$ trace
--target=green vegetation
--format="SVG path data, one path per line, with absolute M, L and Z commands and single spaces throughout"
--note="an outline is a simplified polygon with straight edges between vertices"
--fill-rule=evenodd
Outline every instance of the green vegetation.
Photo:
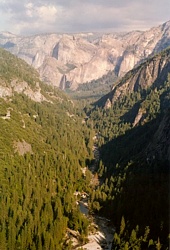
M 170 74 L 166 81 L 154 85 L 150 88 L 129 94 L 120 98 L 108 109 L 89 103 L 102 93 L 103 87 L 107 77 L 103 79 L 101 83 L 93 82 L 96 89 L 92 90 L 89 84 L 85 84 L 79 94 L 86 93 L 83 97 L 78 96 L 74 97 L 77 101 L 79 108 L 61 91 L 57 89 L 53 89 L 39 81 L 37 73 L 23 61 L 0 49 L 1 60 L 0 65 L 0 84 L 10 87 L 12 80 L 28 82 L 31 89 L 35 89 L 37 81 L 47 101 L 39 102 L 34 102 L 25 95 L 14 93 L 11 98 L 0 99 L 0 233 L 0 250 L 35 249 L 41 250 L 45 249 L 52 250 L 72 249 L 68 234 L 70 229 L 76 231 L 79 242 L 85 242 L 88 231 L 88 220 L 79 210 L 75 191 L 84 191 L 90 194 L 89 203 L 89 209 L 91 213 L 97 213 L 109 217 L 116 230 L 113 239 L 113 249 L 168 249 L 169 219 L 169 177 L 168 144 L 170 112 Z M 100 153 L 100 158 L 96 166 L 95 178 L 99 180 L 100 185 L 91 185 L 91 174 L 88 169 L 84 175 L 82 169 L 89 166 L 94 159 L 92 149 L 94 143 L 93 139 L 95 132 L 97 136 L 96 145 Z M 111 72 L 110 79 L 108 86 L 114 77 Z M 162 141 L 160 132 L 165 136 Z M 89 95 L 93 91 L 94 97 Z
M 71 89 L 66 89 L 66 93 L 73 99 L 79 103 L 79 105 L 83 105 L 83 109 L 86 104 L 88 103 L 91 103 L 97 100 L 110 91 L 111 87 L 116 82 L 117 78 L 114 72 L 115 71 L 109 71 L 107 74 L 100 78 L 96 80 L 91 80 L 93 81 L 89 82 L 79 85 L 75 92 L 70 90 Z
M 0 192 L 0 250 L 35 249 L 70 249 L 70 243 L 67 244 L 67 228 L 78 231 L 79 233 L 79 240 L 84 241 L 87 235 L 88 227 L 88 221 L 85 216 L 80 213 L 79 207 L 76 203 L 77 199 L 74 194 L 75 191 L 83 191 L 87 192 L 90 187 L 90 174 L 87 170 L 85 177 L 82 170 L 93 157 L 92 150 L 89 146 L 92 139 L 90 130 L 82 122 L 82 117 L 78 114 L 77 109 L 71 101 L 59 90 L 55 90 L 47 86 L 40 82 L 41 91 L 48 100 L 41 103 L 35 102 L 23 94 L 14 93 L 13 98 L 0 99 Z M 33 83 L 38 81 L 34 77 L 35 71 L 27 65 L 21 60 L 15 58 L 8 53 L 2 50 L 1 53 L 5 70 L 1 70 L 1 78 L 10 88 L 10 81 L 14 79 L 21 81 L 27 77 Z M 15 70 L 15 64 L 20 65 L 20 75 Z M 3 119 L 9 110 L 11 118 Z
M 95 131 L 99 134 L 99 138 L 98 145 L 100 146 L 121 135 L 125 134 L 126 131 L 131 129 L 138 113 L 143 114 L 139 122 L 140 125 L 143 125 L 157 117 L 159 113 L 164 111 L 167 106 L 169 102 L 169 89 L 170 85 L 168 81 L 162 84 L 160 88 L 157 88 L 145 90 L 139 92 L 135 92 L 131 94 L 124 96 L 120 99 L 115 102 L 114 103 L 113 107 L 109 109 L 105 109 L 101 107 L 97 107 L 93 108 L 93 106 L 89 106 L 85 107 L 86 113 L 91 116 L 89 122 L 90 124 L 92 119 L 93 124 Z
M 108 87 L 112 86 L 114 82 L 115 82 L 117 78 L 114 72 L 115 71 L 109 71 L 107 74 L 100 78 L 96 80 L 91 80 L 93 81 L 89 82 L 79 85 L 79 88 L 78 86 L 77 91 L 88 91 L 92 90 L 91 91 L 95 89 L 95 90 L 101 87 L 103 87 L 103 85 L 108 86 Z
M 159 237 L 157 241 L 154 242 L 151 238 L 150 240 L 149 237 L 150 230 L 148 226 L 145 228 L 144 233 L 143 235 L 140 235 L 139 231 L 139 226 L 136 226 L 136 228 L 132 230 L 130 234 L 128 230 L 126 230 L 126 224 L 123 216 L 121 220 L 121 221 L 119 234 L 115 233 L 113 239 L 112 249 L 126 250 L 131 249 L 161 249 L 162 246 L 159 239 Z
M 168 245 L 169 221 L 169 173 L 167 157 L 167 153 L 159 144 L 159 151 L 150 150 L 149 145 L 153 140 L 154 135 L 158 129 L 160 124 L 170 105 L 170 74 L 167 81 L 162 83 L 157 87 L 153 86 L 152 88 L 125 96 L 115 102 L 110 109 L 106 109 L 99 107 L 88 106 L 85 110 L 88 114 L 89 118 L 87 123 L 89 127 L 94 128 L 98 136 L 98 144 L 100 155 L 100 160 L 97 170 L 101 184 L 92 192 L 89 205 L 92 212 L 99 213 L 109 217 L 116 228 L 119 228 L 120 222 L 123 215 L 127 223 L 125 232 L 122 235 L 117 229 L 114 238 L 113 249 L 146 249 L 152 246 L 154 250 L 159 244 L 164 246 L 160 249 L 167 249 Z M 140 115 L 138 123 L 134 125 L 135 118 Z M 149 232 L 146 241 L 145 236 L 145 227 Z M 135 242 L 137 243 L 132 242 L 132 238 L 131 234 L 136 235 Z M 168 139 L 164 139 L 165 148 L 167 147 Z M 169 130 L 169 124 L 166 125 Z M 136 226 L 139 229 L 135 231 Z
M 26 81 L 30 86 L 34 87 L 36 86 L 36 82 L 40 82 L 38 73 L 32 68 L 24 61 L 15 57 L 15 56 L 1 48 L 0 49 L 0 83 L 6 82 L 4 83 L 10 85 L 11 81 L 13 80 Z M 5 57 L 5 61 L 4 59 Z

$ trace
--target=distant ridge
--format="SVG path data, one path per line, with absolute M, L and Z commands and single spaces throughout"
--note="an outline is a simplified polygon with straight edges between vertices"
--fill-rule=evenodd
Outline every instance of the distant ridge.
M 42 79 L 47 83 L 54 86 L 65 88 L 77 89 L 80 84 L 98 79 L 105 75 L 110 71 L 114 71 L 117 76 L 121 77 L 140 63 L 149 56 L 154 54 L 170 46 L 170 21 L 156 27 L 154 27 L 146 31 L 134 31 L 126 33 L 110 33 L 106 34 L 90 33 L 64 34 L 58 33 L 33 35 L 28 37 L 16 36 L 7 32 L 0 33 L 0 46 L 21 58 L 38 70 Z M 65 81 L 62 81 L 64 75 Z
M 149 88 L 155 88 L 160 86 L 163 82 L 167 80 L 168 75 L 170 72 L 170 47 L 168 47 L 168 48 L 154 56 L 149 58 L 144 62 L 142 64 L 125 74 L 125 76 L 120 79 L 117 83 L 113 85 L 113 87 L 111 91 L 96 102 L 96 105 L 103 106 L 103 108 L 108 100 L 109 100 L 112 105 L 116 100 L 117 100 L 128 94 L 135 92 L 141 91 L 142 90 L 146 90 Z

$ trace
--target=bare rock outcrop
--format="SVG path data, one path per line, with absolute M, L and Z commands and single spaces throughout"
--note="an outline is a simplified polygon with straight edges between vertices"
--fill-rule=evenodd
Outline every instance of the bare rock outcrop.
M 7 97 L 8 96 L 12 96 L 12 89 L 6 86 L 1 86 L 0 84 L 0 97 L 3 98 Z
M 104 108 L 107 109 L 111 108 L 112 104 L 109 98 L 108 98 L 105 104 Z
M 126 33 L 120 33 L 98 34 L 94 33 L 64 34 L 46 34 L 27 37 L 22 37 L 7 33 L 0 33 L 0 46 L 8 50 L 12 53 L 23 59 L 39 71 L 42 80 L 46 81 L 49 84 L 59 87 L 61 82 L 61 78 L 66 74 L 67 81 L 70 83 L 68 87 L 75 89 L 82 83 L 91 81 L 99 78 L 108 73 L 108 71 L 113 70 L 118 76 L 122 76 L 140 63 L 151 54 L 158 52 L 170 45 L 170 21 L 146 31 L 134 31 Z
M 42 96 L 41 89 L 38 83 L 36 84 L 36 88 L 31 88 L 27 82 L 23 81 L 22 82 L 15 79 L 16 80 L 12 80 L 10 84 L 2 83 L 1 82 L 0 89 L 0 97 L 4 98 L 8 97 L 12 97 L 14 94 L 14 92 L 17 92 L 19 94 L 23 93 L 24 94 L 30 98 L 32 100 L 36 102 L 48 101 L 47 100 L 43 95 Z
M 113 88 L 110 94 L 110 99 L 113 103 L 119 98 L 124 95 L 144 89 L 146 89 L 152 86 L 159 86 L 159 83 L 166 80 L 169 72 L 170 72 L 170 48 L 149 59 L 145 62 L 136 68 L 126 74 Z
M 144 118 L 145 113 L 146 115 L 146 111 L 141 108 L 139 108 L 138 112 L 133 123 L 133 127 L 134 127 L 140 123 L 138 122 L 141 122 Z
M 24 155 L 26 153 L 31 153 L 31 154 L 33 153 L 32 148 L 30 144 L 23 140 L 24 141 L 15 141 L 14 144 L 14 149 L 16 154 L 16 152 L 20 155 Z
M 95 105 L 103 107 L 107 107 L 108 100 L 110 101 L 109 104 L 114 105 L 115 102 L 123 97 L 127 95 L 133 94 L 135 92 L 139 93 L 142 92 L 140 91 L 145 92 L 150 89 L 155 89 L 155 90 L 161 86 L 165 81 L 167 81 L 170 71 L 170 47 L 165 50 L 152 57 L 148 58 L 145 62 L 142 63 L 137 67 L 125 74 L 125 76 L 123 77 L 113 85 L 112 90 L 101 98 L 95 103 Z M 136 119 L 134 119 L 133 127 L 134 126 L 135 126 L 144 119 L 145 119 L 145 110 L 143 110 L 139 108 L 138 113 L 137 115 L 136 113 Z

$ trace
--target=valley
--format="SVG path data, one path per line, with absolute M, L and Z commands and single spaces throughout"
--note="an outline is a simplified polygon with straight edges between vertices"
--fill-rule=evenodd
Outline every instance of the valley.
M 129 93 L 121 91 L 122 95 L 117 98 L 113 90 L 108 94 L 84 109 L 88 116 L 87 125 L 95 130 L 98 136 L 97 145 L 97 150 L 100 155 L 97 171 L 100 185 L 95 188 L 90 196 L 89 205 L 90 210 L 98 214 L 106 216 L 112 220 L 114 227 L 118 228 L 122 226 L 124 232 L 116 233 L 113 239 L 113 249 L 124 249 L 125 245 L 131 244 L 141 249 L 149 245 L 155 249 L 152 242 L 148 237 L 152 237 L 152 229 L 158 235 L 160 231 L 163 237 L 168 229 L 169 204 L 168 202 L 169 190 L 168 186 L 169 172 L 169 152 L 170 142 L 168 130 L 170 125 L 169 120 L 169 105 L 170 95 L 169 74 L 170 70 L 169 65 L 169 49 L 152 58 L 155 64 L 159 61 L 161 55 L 161 61 L 164 61 L 164 68 L 159 74 L 155 82 L 153 74 L 153 85 L 147 88 L 147 92 L 144 87 L 137 90 L 127 87 L 128 77 L 130 75 L 131 79 L 135 78 L 135 73 L 145 68 L 145 63 L 135 70 L 128 73 L 116 87 L 119 92 L 120 87 L 126 92 L 126 87 Z M 159 198 L 163 201 L 157 202 L 160 204 L 164 201 L 165 206 L 161 213 L 161 208 L 157 210 L 152 199 L 149 198 L 153 196 L 157 201 Z M 166 215 L 164 227 L 165 231 L 155 229 L 160 226 L 155 222 Z M 124 216 L 129 220 L 131 225 L 126 226 L 126 222 Z M 111 106 L 106 106 L 106 100 L 110 99 Z M 151 226 L 144 225 L 145 217 Z M 151 61 L 146 63 L 147 68 L 153 62 L 150 58 Z M 141 198 L 144 206 L 140 206 Z M 156 137 L 163 138 L 157 141 Z M 139 230 L 138 225 L 144 228 Z M 137 83 L 140 85 L 143 79 Z M 132 240 L 133 233 L 135 238 Z M 143 75 L 147 78 L 147 74 Z M 156 214 L 157 218 L 153 215 Z M 163 60 L 167 57 L 167 60 Z
M 62 250 L 85 249 L 89 250 L 101 249 L 118 250 L 142 249 L 168 250 L 169 244 L 169 197 L 170 133 L 170 35 L 169 22 L 145 32 L 136 31 L 120 34 L 50 34 L 28 37 L 20 37 L 8 33 L 4 33 L 0 35 L 0 75 L 0 225 L 0 250 Z

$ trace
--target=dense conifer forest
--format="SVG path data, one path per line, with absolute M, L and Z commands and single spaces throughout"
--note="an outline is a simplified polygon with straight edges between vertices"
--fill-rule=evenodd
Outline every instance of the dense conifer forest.
M 67 228 L 79 231 L 79 241 L 83 242 L 87 235 L 88 220 L 80 213 L 79 208 L 76 203 L 75 191 L 88 191 L 90 180 L 90 172 L 86 171 L 86 175 L 83 174 L 82 170 L 93 157 L 92 150 L 90 146 L 92 138 L 91 132 L 82 122 L 83 120 L 73 102 L 66 97 L 61 91 L 47 86 L 40 82 L 41 91 L 49 101 L 37 102 L 33 101 L 24 94 L 18 94 L 14 92 L 12 97 L 0 98 L 0 180 L 0 250 L 8 249 L 12 250 L 21 249 L 70 249 L 69 244 L 65 244 L 68 239 L 67 234 Z M 1 51 L 1 56 L 3 56 L 3 68 L 1 68 L 1 84 L 5 84 L 10 87 L 11 80 L 25 81 L 29 78 L 34 89 L 34 84 L 38 80 L 33 76 L 37 73 L 22 61 L 17 59 L 5 51 Z M 14 65 L 20 65 L 20 74 L 15 70 Z M 10 116 L 5 115 L 10 111 Z
M 69 230 L 77 231 L 79 245 L 86 243 L 90 221 L 80 212 L 75 191 L 84 192 L 89 194 L 88 204 L 90 213 L 106 216 L 115 229 L 113 240 L 112 249 L 168 249 L 169 235 L 169 161 L 167 149 L 169 145 L 170 117 L 170 75 L 158 85 L 123 96 L 114 103 L 110 108 L 102 107 L 98 102 L 92 103 L 92 94 L 87 98 L 82 99 L 77 94 L 77 100 L 72 101 L 61 91 L 46 85 L 40 81 L 36 72 L 25 63 L 3 50 L 0 50 L 0 86 L 7 86 L 13 95 L 0 98 L 0 226 L 0 250 L 34 249 L 42 250 L 46 249 L 51 250 L 72 250 L 73 246 L 69 240 Z M 15 92 L 11 84 L 13 80 L 21 83 L 27 81 L 32 91 L 36 90 L 37 82 L 45 99 L 40 102 L 34 101 L 25 94 Z M 94 161 L 93 145 L 99 150 L 99 158 L 95 162 L 95 168 L 93 172 L 99 181 L 98 185 L 92 185 L 92 175 L 89 169 Z M 93 84 L 102 88 L 105 79 L 110 83 L 115 81 L 114 73 L 110 73 L 110 78 L 104 77 L 100 83 L 94 82 Z M 86 84 L 81 88 L 88 96 L 90 85 Z M 162 138 L 157 142 L 158 137 Z M 93 93 L 95 98 L 97 93 Z
M 101 184 L 92 192 L 89 204 L 92 211 L 109 217 L 116 227 L 116 231 L 113 242 L 113 249 L 168 249 L 169 235 L 169 172 L 168 151 L 169 141 L 168 132 L 170 128 L 170 115 L 169 111 L 170 105 L 170 74 L 165 82 L 160 82 L 159 87 L 153 87 L 124 96 L 116 101 L 111 108 L 103 108 L 99 106 L 89 106 L 85 108 L 88 116 L 88 126 L 95 129 L 97 136 L 97 144 L 100 155 L 100 161 L 97 170 Z M 161 144 L 154 145 L 154 136 L 160 126 L 164 127 L 164 131 L 166 131 L 166 135 L 162 144 L 167 150 L 161 149 Z M 140 116 L 138 123 L 134 122 L 137 116 Z M 167 118 L 164 124 L 160 123 L 166 118 Z M 153 142 L 152 149 L 149 145 Z

